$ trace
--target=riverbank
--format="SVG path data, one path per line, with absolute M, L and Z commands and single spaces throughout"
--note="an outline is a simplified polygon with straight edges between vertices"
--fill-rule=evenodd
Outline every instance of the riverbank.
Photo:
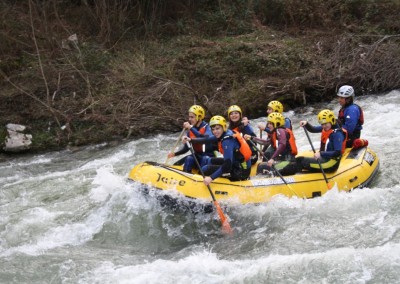
M 239 11 L 233 10 L 235 3 L 212 7 L 194 7 L 192 18 L 184 17 L 145 34 L 129 29 L 140 28 L 140 24 L 113 28 L 112 14 L 89 14 L 100 11 L 95 6 L 59 1 L 65 6 L 40 7 L 29 1 L 29 7 L 22 3 L 1 6 L 5 21 L 1 44 L 5 55 L 0 64 L 1 70 L 0 141 L 4 141 L 6 123 L 25 124 L 33 137 L 32 151 L 54 150 L 110 141 L 119 141 L 152 134 L 179 131 L 188 109 L 194 103 L 203 105 L 207 111 L 206 119 L 216 114 L 223 114 L 229 105 L 238 104 L 250 118 L 264 116 L 267 103 L 271 100 L 280 100 L 288 110 L 314 102 L 331 101 L 339 85 L 347 84 L 354 85 L 357 96 L 400 88 L 400 55 L 398 51 L 400 28 L 395 21 L 399 5 L 392 1 L 383 3 L 374 1 L 361 8 L 378 13 L 376 17 L 363 13 L 364 17 L 347 19 L 343 14 L 339 21 L 332 10 L 325 20 L 319 13 L 318 1 L 308 0 L 302 8 L 316 11 L 319 16 L 311 21 L 299 11 L 288 20 L 291 10 L 283 10 L 273 17 L 266 11 L 247 6 Z M 100 26 L 100 20 L 109 23 L 110 27 Z M 85 10 L 90 16 L 86 18 L 79 17 Z M 106 7 L 109 11 L 122 9 L 121 7 Z M 387 17 L 377 18 L 382 12 Z M 210 11 L 206 16 L 203 11 Z

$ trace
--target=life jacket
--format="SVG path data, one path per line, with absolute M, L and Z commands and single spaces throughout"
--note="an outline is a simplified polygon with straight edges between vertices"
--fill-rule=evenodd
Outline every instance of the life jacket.
M 285 131 L 287 139 L 289 143 L 286 145 L 289 145 L 290 149 L 290 153 L 295 156 L 296 156 L 298 152 L 297 147 L 295 140 L 294 134 L 290 128 L 285 128 Z M 278 145 L 277 137 L 277 133 L 276 130 L 272 133 L 270 134 L 271 144 L 274 149 L 277 149 Z
M 239 133 L 243 138 L 243 133 L 242 135 L 243 129 L 243 124 L 234 128 L 231 128 L 231 130 L 235 133 Z M 256 148 L 250 144 L 246 140 L 246 142 L 249 146 L 252 152 L 252 155 L 257 154 L 257 148 Z
M 205 152 L 205 144 L 203 144 L 193 143 L 193 148 L 196 153 L 201 153 Z M 206 131 L 206 128 L 208 125 L 206 122 L 200 129 L 196 128 L 199 132 L 200 134 L 204 135 Z M 197 138 L 193 132 L 189 130 L 189 136 L 191 139 L 196 138 Z
M 343 132 L 345 136 L 343 142 L 342 141 L 342 146 L 341 153 L 343 154 L 345 150 L 346 146 L 347 136 L 347 130 L 340 128 L 332 129 L 332 128 L 327 131 L 326 131 L 323 129 L 321 133 L 321 138 L 320 151 L 326 151 L 326 149 L 330 135 L 335 132 L 340 131 L 342 131 Z
M 362 108 L 359 105 L 355 104 L 353 104 L 359 108 L 360 115 L 358 120 L 358 124 L 361 125 L 365 124 L 364 123 L 364 116 Z M 339 111 L 339 113 L 338 118 L 342 126 L 344 124 L 345 120 L 344 113 L 345 107 L 342 107 Z
M 225 135 L 218 143 L 219 152 L 223 154 L 224 153 L 222 145 L 222 142 L 227 139 L 236 138 L 240 145 L 239 151 L 240 153 L 243 157 L 245 161 L 247 161 L 251 158 L 252 154 L 250 147 L 246 141 L 239 132 L 232 130 L 233 134 L 234 133 L 231 137 L 230 135 Z

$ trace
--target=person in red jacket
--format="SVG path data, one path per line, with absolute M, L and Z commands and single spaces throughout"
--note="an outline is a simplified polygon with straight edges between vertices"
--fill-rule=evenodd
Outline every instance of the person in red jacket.
M 282 175 L 290 175 L 296 173 L 297 169 L 295 159 L 296 154 L 297 156 L 297 147 L 295 142 L 295 138 L 293 132 L 289 128 L 285 128 L 285 119 L 281 113 L 274 112 L 269 114 L 267 120 L 267 126 L 270 132 L 268 141 L 263 139 L 246 135 L 245 138 L 264 145 L 269 145 L 267 151 L 267 155 L 264 155 L 267 161 L 259 164 L 257 169 L 257 173 L 270 173 L 273 165 Z

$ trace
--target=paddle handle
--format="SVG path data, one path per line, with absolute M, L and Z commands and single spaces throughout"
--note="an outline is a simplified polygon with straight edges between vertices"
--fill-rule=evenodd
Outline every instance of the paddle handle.
M 330 187 L 329 182 L 323 169 L 319 158 L 318 157 L 317 161 L 319 165 L 321 171 L 324 179 L 327 185 L 328 189 L 331 189 L 331 185 Z M 316 151 L 313 145 L 307 130 L 304 125 L 303 128 L 310 144 L 313 152 L 316 153 Z
M 178 144 L 181 140 L 186 129 L 184 128 L 183 128 L 175 144 L 174 145 L 174 146 L 171 151 L 173 153 L 178 145 Z M 167 164 L 170 158 L 167 155 L 167 158 L 165 162 L 165 164 Z

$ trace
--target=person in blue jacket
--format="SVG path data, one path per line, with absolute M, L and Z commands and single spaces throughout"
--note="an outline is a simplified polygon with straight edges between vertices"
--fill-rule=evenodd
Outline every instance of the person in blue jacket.
M 204 182 L 207 186 L 215 179 L 219 177 L 225 177 L 233 181 L 245 180 L 249 178 L 251 167 L 251 150 L 247 143 L 240 134 L 236 135 L 231 130 L 227 129 L 227 124 L 225 118 L 221 116 L 213 116 L 210 121 L 210 126 L 212 130 L 213 136 L 206 138 L 196 138 L 192 139 L 186 137 L 187 141 L 191 141 L 193 145 L 200 143 L 209 143 L 210 141 L 214 141 L 218 142 L 219 151 L 223 154 L 223 158 L 210 158 L 207 165 L 202 167 L 203 172 L 205 175 Z
M 229 129 L 235 132 L 237 132 L 241 133 L 244 138 L 245 134 L 252 136 L 250 137 L 255 137 L 256 135 L 253 130 L 247 117 L 243 117 L 242 111 L 240 107 L 236 105 L 231 105 L 228 109 Z M 258 159 L 258 152 L 256 146 L 253 145 L 248 142 L 250 148 L 252 152 L 251 163 L 252 165 L 256 163 Z
M 183 128 L 187 129 L 186 136 L 193 138 L 200 137 L 207 137 L 212 136 L 211 127 L 204 121 L 205 113 L 204 108 L 198 105 L 194 105 L 189 108 L 188 113 L 188 121 L 183 123 Z M 214 156 L 214 150 L 216 150 L 216 147 L 209 143 L 204 144 L 206 145 L 195 145 L 193 148 L 200 165 L 201 166 L 206 165 L 209 158 Z M 174 164 L 180 164 L 184 161 L 183 171 L 191 173 L 193 168 L 196 166 L 195 161 L 192 155 L 188 155 L 181 161 Z M 168 158 L 170 158 L 187 153 L 189 149 L 187 145 L 183 143 L 183 147 L 174 153 L 168 153 Z
M 364 122 L 364 116 L 361 107 L 354 103 L 355 93 L 353 87 L 348 85 L 343 85 L 345 86 L 340 87 L 337 94 L 339 98 L 339 103 L 341 107 L 339 111 L 338 120 L 340 125 L 343 129 L 347 130 L 348 138 L 346 142 L 346 147 L 352 147 L 355 139 L 360 138 L 361 134 L 362 126 Z
M 321 143 L 319 152 L 314 153 L 314 157 L 296 157 L 297 166 L 299 171 L 303 169 L 314 172 L 321 171 L 318 161 L 319 160 L 323 170 L 326 172 L 331 172 L 336 171 L 339 166 L 341 157 L 345 149 L 347 136 L 346 131 L 338 127 L 336 121 L 334 114 L 331 110 L 325 109 L 318 114 L 318 121 L 321 126 L 314 126 L 306 121 L 300 121 L 300 126 L 305 127 L 308 132 L 315 133 L 321 133 Z

